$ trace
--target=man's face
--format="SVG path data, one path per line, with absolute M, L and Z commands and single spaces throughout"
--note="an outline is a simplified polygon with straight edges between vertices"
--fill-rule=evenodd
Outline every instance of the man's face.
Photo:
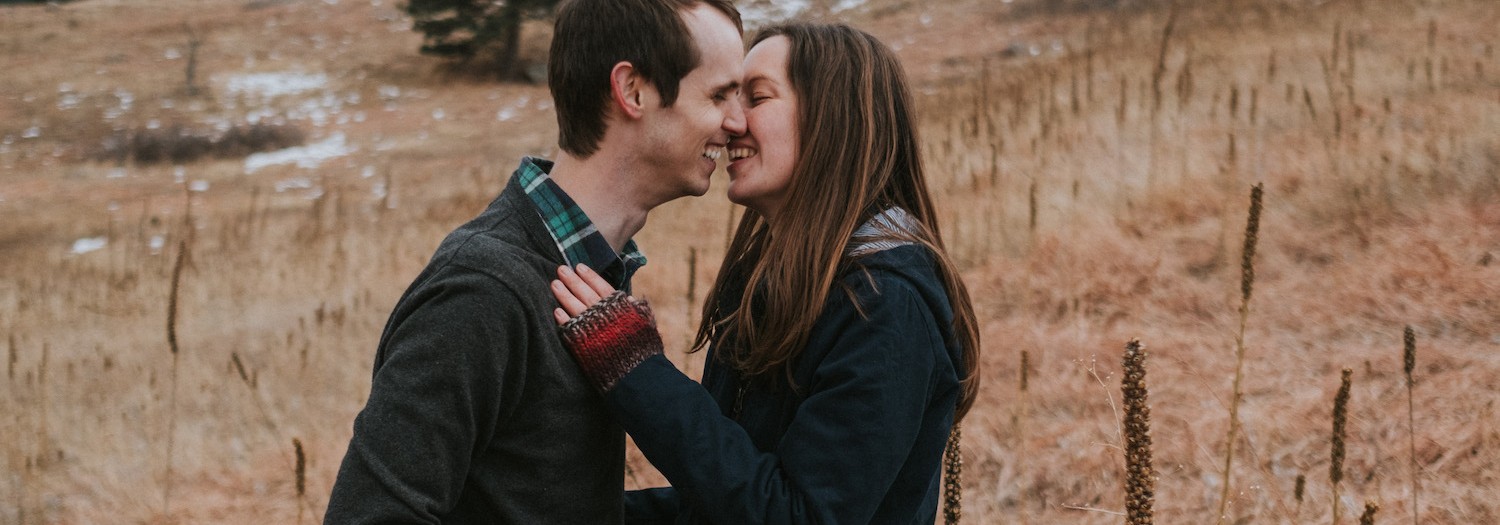
M 738 90 L 742 74 L 743 42 L 740 34 L 728 17 L 707 4 L 700 4 L 680 13 L 700 54 L 700 64 L 681 79 L 677 99 L 671 107 L 660 107 L 658 98 L 646 121 L 646 138 L 641 154 L 658 178 L 662 202 L 686 195 L 701 196 L 708 191 L 711 175 L 730 137 L 744 132 L 745 122 Z

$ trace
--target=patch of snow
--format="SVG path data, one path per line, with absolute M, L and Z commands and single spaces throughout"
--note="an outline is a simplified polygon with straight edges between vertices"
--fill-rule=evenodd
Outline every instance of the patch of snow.
M 39 138 L 41 135 L 41 127 L 33 125 L 25 130 L 22 134 L 22 139 Z
M 193 180 L 189 186 L 189 190 L 193 192 L 206 192 L 210 187 L 210 183 L 205 180 Z
M 122 89 L 117 89 L 112 93 L 118 100 L 118 106 L 107 108 L 103 113 L 104 120 L 112 120 L 121 116 L 132 108 L 134 100 L 133 94 Z
M 230 96 L 244 95 L 254 98 L 268 99 L 282 96 L 293 95 L 324 88 L 328 85 L 328 75 L 321 73 L 307 73 L 296 71 L 283 71 L 281 72 L 249 73 L 230 76 L 226 82 L 226 90 Z
M 745 29 L 756 29 L 785 21 L 799 16 L 810 7 L 810 0 L 791 0 L 779 1 L 757 0 L 738 6 Z
M 358 150 L 347 144 L 345 134 L 338 132 L 317 143 L 270 152 L 252 154 L 245 159 L 244 166 L 247 174 L 272 165 L 293 164 L 300 168 L 310 169 L 316 167 L 326 160 L 345 156 Z
M 70 249 L 70 253 L 77 255 L 89 253 L 104 248 L 107 244 L 107 238 L 103 237 L 91 237 L 89 238 L 82 238 L 75 241 Z
M 61 91 L 61 95 L 57 103 L 57 109 L 62 110 L 67 110 L 77 108 L 85 97 L 68 89 L 67 91 Z M 66 84 L 63 84 L 64 87 L 70 87 Z
M 165 240 L 162 235 L 154 235 L 149 241 L 148 245 L 153 255 L 159 255 L 164 247 Z
M 292 189 L 309 189 L 313 187 L 311 180 L 304 177 L 296 177 L 276 182 L 274 186 L 274 190 L 279 193 Z
M 830 9 L 832 13 L 837 13 L 862 7 L 866 2 L 866 0 L 841 0 Z

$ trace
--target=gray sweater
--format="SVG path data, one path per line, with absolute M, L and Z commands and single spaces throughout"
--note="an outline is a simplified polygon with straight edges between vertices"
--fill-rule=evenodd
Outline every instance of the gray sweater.
M 354 432 L 329 501 L 325 523 L 620 523 L 622 512 L 624 435 L 562 344 L 550 314 L 556 303 L 547 286 L 563 259 L 534 206 L 513 179 L 483 213 L 448 236 L 396 306 L 383 333 L 375 359 L 370 397 L 354 423 Z

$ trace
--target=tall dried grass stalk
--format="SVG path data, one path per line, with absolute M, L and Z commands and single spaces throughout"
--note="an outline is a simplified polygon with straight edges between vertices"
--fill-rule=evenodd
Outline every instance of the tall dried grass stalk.
M 1345 367 L 1341 374 L 1341 386 L 1334 400 L 1333 417 L 1333 429 L 1331 439 L 1330 481 L 1332 486 L 1333 523 L 1337 525 L 1341 512 L 1341 506 L 1339 500 L 1339 493 L 1340 483 L 1343 477 L 1343 465 L 1345 457 L 1346 435 L 1347 409 L 1350 393 L 1352 370 Z
M 170 510 L 173 475 L 176 416 L 175 412 L 177 392 L 179 360 L 179 344 L 177 334 L 178 313 L 181 278 L 188 248 L 187 239 L 182 239 L 179 243 L 179 250 L 175 260 L 171 277 L 166 326 L 167 339 L 172 357 L 170 394 L 169 399 L 165 473 L 163 481 L 163 515 L 168 514 Z
M 297 496 L 300 497 L 304 496 L 306 492 L 305 487 L 305 455 L 303 446 L 299 438 L 293 438 L 293 442 L 295 455 L 295 483 Z
M 1038 221 L 1037 198 L 1037 182 L 1034 178 L 1030 185 L 1028 200 L 1028 213 L 1029 217 L 1028 228 L 1030 234 L 1034 241 Z
M 190 97 L 196 97 L 202 93 L 202 89 L 196 82 L 197 75 L 198 51 L 202 44 L 202 40 L 192 26 L 185 21 L 181 26 L 188 38 L 187 47 L 188 51 L 185 69 L 185 94 Z
M 37 442 L 39 456 L 38 457 L 38 464 L 41 459 L 49 454 L 50 434 L 48 412 L 49 402 L 47 397 L 48 391 L 47 381 L 48 375 L 48 366 L 50 358 L 50 345 L 44 343 L 42 347 L 42 353 L 38 371 L 38 397 L 37 404 L 39 420 Z
M 8 360 L 8 380 L 14 382 L 15 368 L 18 359 L 16 339 L 14 333 L 9 335 Z
M 251 384 L 251 380 L 244 365 L 237 352 L 231 351 L 231 363 L 238 375 L 246 385 Z
M 1029 354 L 1026 350 L 1022 350 L 1020 358 L 1019 383 L 1019 390 L 1024 393 L 1029 390 L 1028 381 L 1030 363 Z
M 1243 368 L 1245 351 L 1244 338 L 1255 276 L 1253 261 L 1258 241 L 1258 234 L 1263 195 L 1263 182 L 1252 187 L 1250 204 L 1242 254 L 1241 305 L 1239 311 L 1239 327 L 1236 337 L 1236 365 L 1233 383 L 1233 393 L 1230 406 L 1229 429 L 1227 437 L 1224 465 L 1224 477 L 1216 521 L 1221 524 L 1226 516 L 1231 488 L 1234 448 L 1240 425 L 1238 411 L 1242 395 Z
M 306 494 L 305 473 L 305 467 L 306 463 L 304 449 L 300 439 L 293 437 L 292 442 L 294 447 L 295 461 L 295 469 L 294 467 L 296 495 L 298 500 L 298 524 L 302 523 L 303 519 L 305 506 L 302 503 Z
M 176 329 L 180 288 L 181 275 L 184 265 L 187 246 L 186 239 L 179 241 L 179 251 L 174 263 L 170 284 L 170 292 L 168 300 L 168 305 L 166 327 L 166 335 L 170 351 L 175 357 L 179 352 L 179 347 Z
M 1152 511 L 1154 499 L 1154 476 L 1150 431 L 1150 410 L 1148 403 L 1145 362 L 1147 355 L 1144 347 L 1138 339 L 1133 339 L 1126 346 L 1123 361 L 1122 386 L 1125 410 L 1124 421 L 1126 472 L 1126 524 L 1131 525 L 1148 525 L 1153 523 Z
M 1414 525 L 1418 523 L 1420 486 L 1418 478 L 1419 474 L 1415 450 L 1414 403 L 1413 397 L 1415 358 L 1415 332 L 1410 326 L 1406 326 L 1403 335 L 1404 348 L 1403 355 L 1403 366 L 1408 396 L 1409 455 L 1410 461 L 1410 481 L 1412 493 L 1412 521 Z
M 1020 472 L 1027 472 L 1025 461 L 1028 456 L 1026 433 L 1026 424 L 1029 417 L 1029 373 L 1030 363 L 1029 352 L 1022 350 L 1020 357 L 1019 384 L 1020 397 L 1019 402 L 1019 413 L 1016 418 L 1018 449 L 1017 461 Z M 1021 515 L 1021 521 L 1023 525 L 1029 522 L 1029 512 L 1022 506 Z
M 1303 503 L 1306 483 L 1306 476 L 1303 474 L 1298 474 L 1295 480 L 1294 491 L 1294 497 L 1296 504 L 1296 514 L 1300 517 L 1300 510 Z
M 697 251 L 696 247 L 690 247 L 688 256 L 687 285 L 685 296 L 685 327 L 694 327 L 693 319 L 694 307 L 696 300 L 696 282 L 697 260 Z M 692 343 L 691 328 L 684 331 L 689 334 L 683 351 L 688 354 L 688 358 L 691 358 Z
M 955 424 L 952 429 L 944 459 L 944 483 L 943 487 L 944 497 L 943 512 L 945 525 L 955 525 L 959 523 L 962 517 L 962 481 L 963 461 L 960 442 L 962 438 L 961 425 Z
M 1161 82 L 1166 72 L 1166 64 L 1169 47 L 1176 23 L 1178 14 L 1178 5 L 1174 0 L 1170 7 L 1167 21 L 1162 32 L 1157 58 L 1152 74 L 1152 88 L 1153 92 L 1152 107 L 1153 119 L 1160 109 L 1162 95 L 1161 90 Z

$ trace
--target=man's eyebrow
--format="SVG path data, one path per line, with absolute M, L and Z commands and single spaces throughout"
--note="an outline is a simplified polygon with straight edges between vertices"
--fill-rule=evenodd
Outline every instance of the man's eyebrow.
M 739 80 L 732 80 L 727 82 L 716 87 L 714 90 L 715 93 L 719 93 L 727 91 L 731 91 L 740 88 L 741 84 Z

